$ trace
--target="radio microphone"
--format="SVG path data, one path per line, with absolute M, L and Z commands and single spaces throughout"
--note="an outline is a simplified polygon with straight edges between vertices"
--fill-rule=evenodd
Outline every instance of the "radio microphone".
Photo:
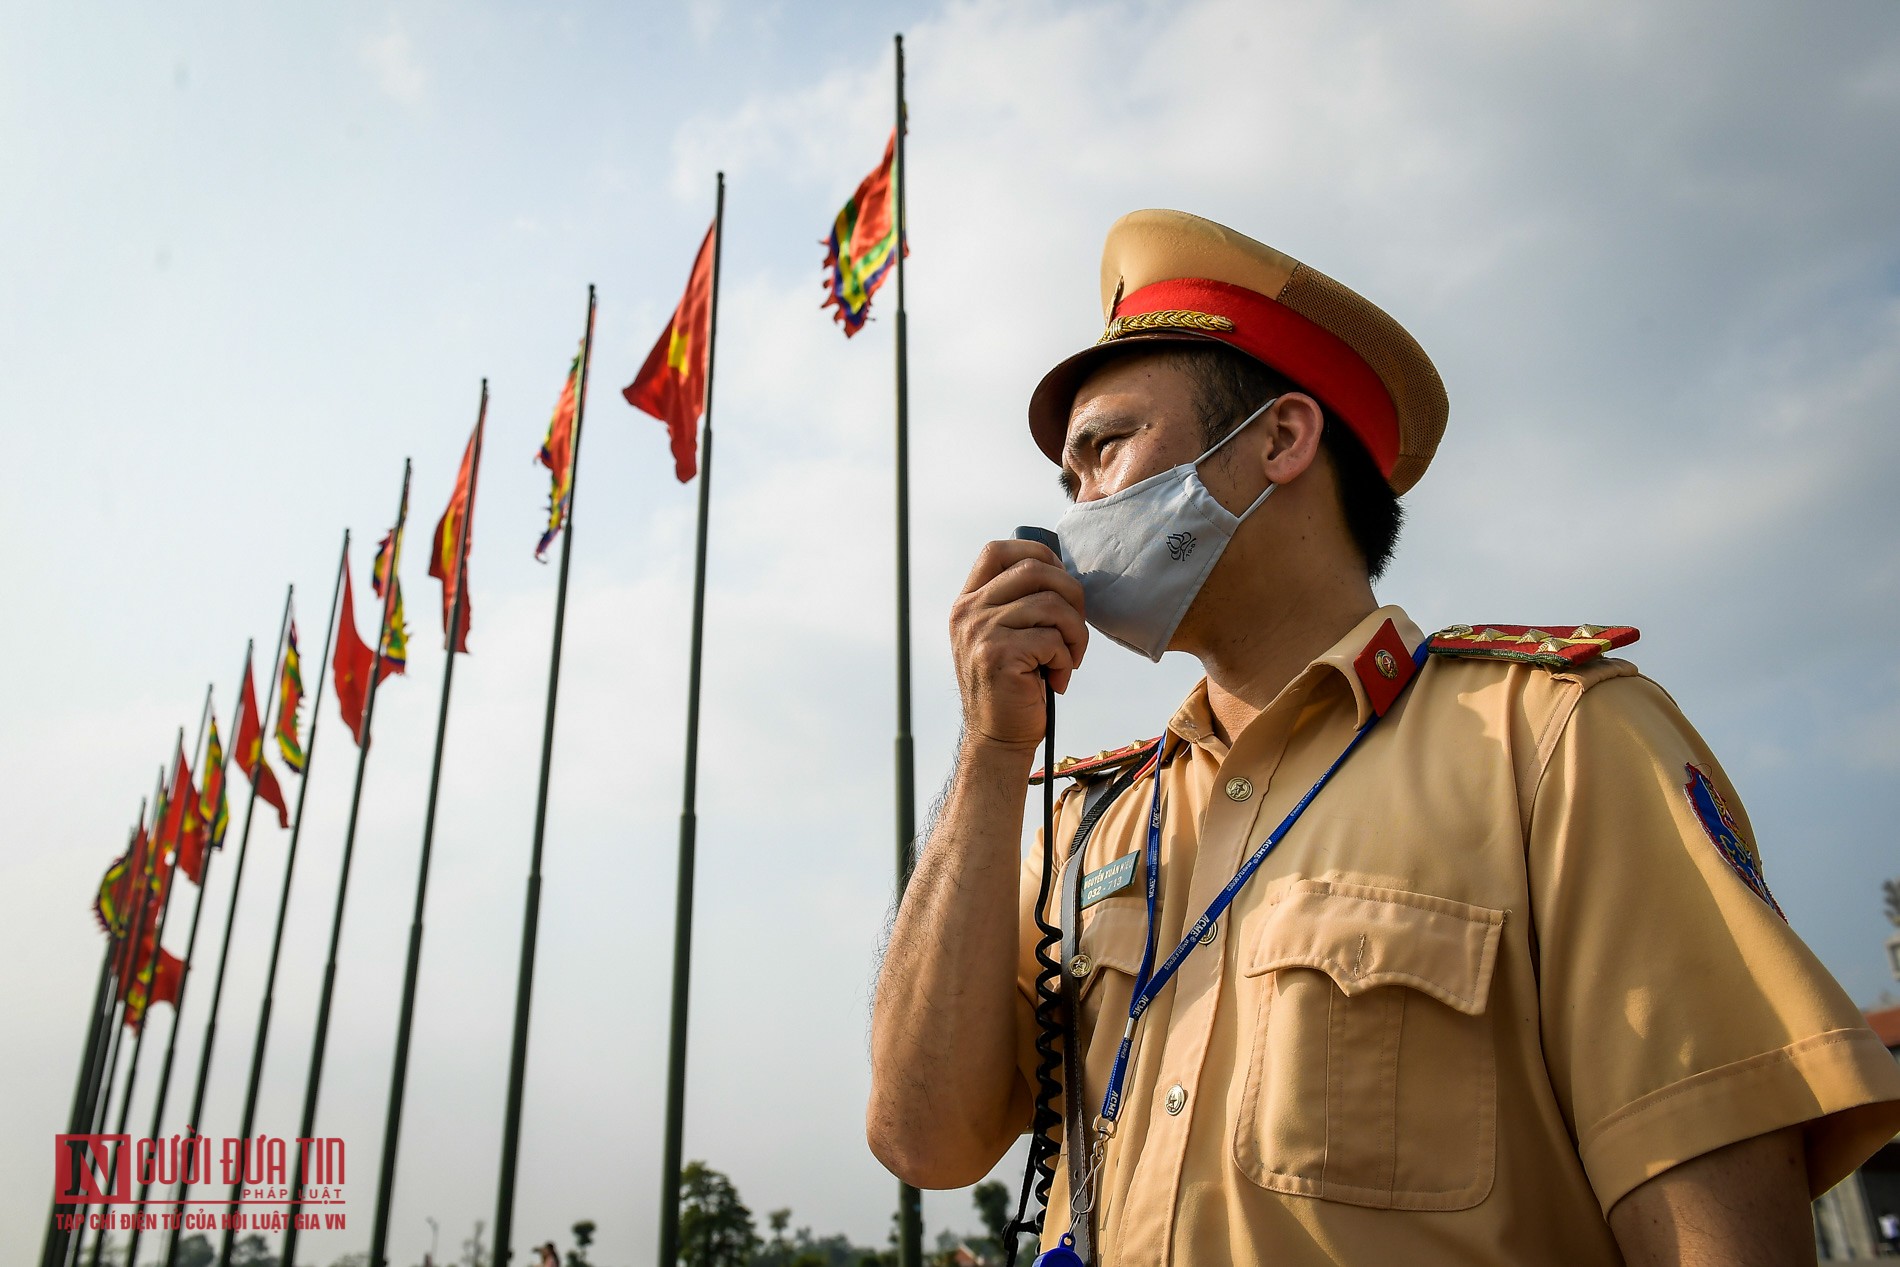
M 1048 922 L 1046 912 L 1053 879 L 1053 844 L 1055 828 L 1055 693 L 1050 684 L 1047 665 L 1039 670 L 1045 694 L 1045 734 L 1043 744 L 1043 820 L 1039 892 L 1033 916 L 1038 932 L 1034 955 L 1038 970 L 1035 980 L 1037 1035 L 1036 1095 L 1025 1179 L 1015 1218 L 1005 1230 L 1005 1267 L 1016 1267 L 1019 1230 L 1040 1234 L 1054 1176 L 1062 1119 L 1055 1106 L 1063 1088 L 1055 1075 L 1061 1066 L 1060 963 L 1053 951 L 1061 939 L 1061 928 Z M 1033 526 L 1017 526 L 1012 538 L 1042 544 L 1060 557 L 1060 541 L 1054 530 Z M 1033 1218 L 1025 1218 L 1032 1189 L 1041 1208 Z

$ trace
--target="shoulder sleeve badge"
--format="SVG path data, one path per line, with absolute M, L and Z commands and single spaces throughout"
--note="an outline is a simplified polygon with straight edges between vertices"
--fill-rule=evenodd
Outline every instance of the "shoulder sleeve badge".
M 1725 800 L 1706 773 L 1694 764 L 1685 762 L 1686 779 L 1685 790 L 1693 810 L 1708 836 L 1724 860 L 1752 891 L 1772 908 L 1786 923 L 1786 916 L 1770 892 L 1756 857 L 1741 839 L 1738 826 Z
M 1090 757 L 1067 757 L 1056 762 L 1055 771 L 1056 778 L 1091 778 L 1115 773 L 1134 763 L 1145 763 L 1153 754 L 1155 747 L 1160 740 L 1160 736 L 1146 740 L 1135 742 L 1113 750 L 1105 750 Z M 1043 782 L 1046 772 L 1038 767 L 1030 776 L 1029 785 L 1036 786 Z
M 1451 626 L 1431 636 L 1428 649 L 1433 656 L 1503 660 L 1536 665 L 1559 671 L 1584 664 L 1611 650 L 1637 641 L 1640 631 L 1628 626 L 1596 626 L 1587 624 L 1569 627 L 1536 627 L 1520 625 Z

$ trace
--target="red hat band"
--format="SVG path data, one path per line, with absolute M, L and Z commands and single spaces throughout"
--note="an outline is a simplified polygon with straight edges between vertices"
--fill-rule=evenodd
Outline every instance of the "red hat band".
M 1182 331 L 1222 341 L 1294 380 L 1349 426 L 1362 442 L 1384 476 L 1390 476 L 1399 455 L 1400 439 L 1396 407 L 1376 372 L 1342 339 L 1278 302 L 1248 288 L 1203 278 L 1180 278 L 1149 284 L 1123 297 L 1115 309 L 1101 342 L 1152 332 Z

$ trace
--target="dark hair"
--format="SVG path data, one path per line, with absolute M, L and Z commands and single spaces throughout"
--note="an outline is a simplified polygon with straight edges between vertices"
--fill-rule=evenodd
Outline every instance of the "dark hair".
M 1344 519 L 1372 579 L 1380 578 L 1393 556 L 1404 517 L 1403 507 L 1356 434 L 1323 405 L 1322 445 L 1330 458 Z M 1212 344 L 1169 349 L 1166 358 L 1189 376 L 1194 386 L 1203 429 L 1205 447 L 1212 447 L 1267 401 L 1288 392 L 1305 392 L 1296 382 L 1247 355 L 1224 345 Z

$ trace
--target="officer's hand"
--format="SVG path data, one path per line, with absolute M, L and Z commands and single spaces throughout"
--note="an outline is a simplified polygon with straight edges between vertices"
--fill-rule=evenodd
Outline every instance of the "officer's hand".
M 951 611 L 950 632 L 959 682 L 966 735 L 1011 747 L 1033 748 L 1043 737 L 1045 702 L 1039 670 L 1046 665 L 1053 689 L 1064 692 L 1073 669 L 1080 664 L 1088 641 L 1081 585 L 1063 569 L 1056 554 L 1040 543 L 1011 539 L 987 543 Z

